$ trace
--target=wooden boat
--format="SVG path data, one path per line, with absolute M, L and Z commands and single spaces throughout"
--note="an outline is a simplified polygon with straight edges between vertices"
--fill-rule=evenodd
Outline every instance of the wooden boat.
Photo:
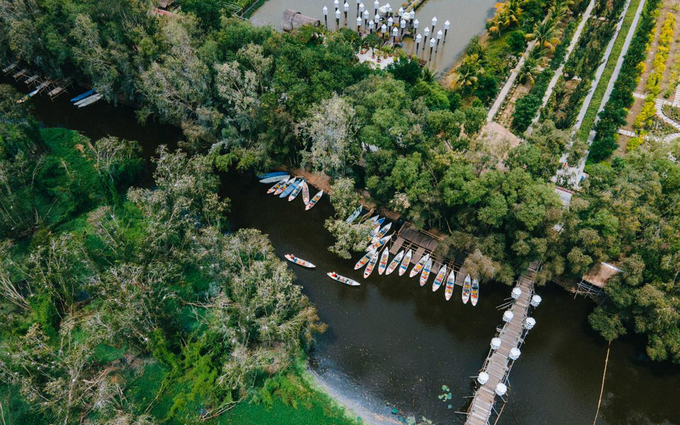
M 443 283 L 446 276 L 447 266 L 443 265 L 437 274 L 432 287 L 432 291 L 435 292 L 440 288 Z
M 380 218 L 380 216 L 378 215 L 376 215 L 372 217 L 371 216 L 370 220 L 372 223 L 376 223 Z
M 385 235 L 386 235 L 389 230 L 391 229 L 392 224 L 391 222 L 389 223 L 380 229 L 381 230 L 377 233 L 376 238 L 381 238 Z
M 260 183 L 268 184 L 269 183 L 273 183 L 286 180 L 290 177 L 288 174 L 283 174 L 285 175 L 269 177 L 262 179 L 259 180 Z
M 286 254 L 285 257 L 287 260 L 293 263 L 303 267 L 312 269 L 317 267 L 313 264 L 307 261 L 297 257 L 291 254 Z
M 84 100 L 75 103 L 77 104 L 78 108 L 82 108 L 90 105 L 95 103 L 104 97 L 103 96 L 102 94 L 96 94 L 89 97 Z
M 423 268 L 425 264 L 429 259 L 430 258 L 429 254 L 425 254 L 412 269 L 409 275 L 409 278 L 412 278 L 422 271 Z
M 275 172 L 270 172 L 258 175 L 256 176 L 260 179 L 264 179 L 272 177 L 286 175 L 290 173 L 283 171 L 277 171 Z
M 462 300 L 464 304 L 467 304 L 470 298 L 471 289 L 471 285 L 472 281 L 470 276 L 468 275 L 467 275 L 464 282 L 462 293 Z
M 391 239 L 392 235 L 387 235 L 389 236 L 384 236 L 383 238 L 376 240 L 370 245 L 366 248 L 366 251 L 369 251 L 378 250 Z
M 363 274 L 364 279 L 368 278 L 373 271 L 378 260 L 379 256 L 379 251 L 377 250 L 375 251 L 374 251 L 372 256 L 369 262 L 364 271 L 364 276 Z
M 271 194 L 274 193 L 285 185 L 287 184 L 290 179 L 286 179 L 281 181 L 280 181 L 268 189 L 267 194 Z
M 70 100 L 72 103 L 76 102 L 90 96 L 90 95 L 94 94 L 95 90 L 93 89 L 92 89 L 75 97 Z
M 349 286 L 360 286 L 360 283 L 354 280 L 340 275 L 335 272 L 328 272 L 327 275 L 332 279 L 339 282 Z
M 307 185 L 306 181 L 303 181 L 302 186 L 302 195 L 304 204 L 307 205 L 310 201 L 310 199 L 309 195 L 310 195 L 308 183 Z
M 476 306 L 478 302 L 479 296 L 479 283 L 477 279 L 473 279 L 471 287 L 471 305 Z
M 281 198 L 285 198 L 289 196 L 301 183 L 301 180 L 300 180 L 296 178 L 288 187 L 283 190 L 279 196 Z
M 354 266 L 354 270 L 358 270 L 365 266 L 371 258 L 372 257 L 374 253 L 373 251 L 370 251 L 364 255 Z
M 16 63 L 13 63 L 4 68 L 3 69 L 3 73 L 6 74 L 13 70 L 13 69 L 17 67 L 18 63 L 14 62 Z
M 292 191 L 289 195 L 288 197 L 288 201 L 290 202 L 294 200 L 302 190 L 303 186 L 305 183 L 304 177 Z
M 323 190 L 322 190 L 318 192 L 317 193 L 306 205 L 305 210 L 309 210 L 313 208 L 316 205 L 323 195 Z
M 412 250 L 409 250 L 405 255 L 399 267 L 399 276 L 402 276 L 406 272 L 408 267 L 409 267 L 412 256 Z
M 446 287 L 445 288 L 445 297 L 448 302 L 451 298 L 453 294 L 455 287 L 455 272 L 456 271 L 452 270 L 449 275 L 447 279 Z
M 386 275 L 390 275 L 399 265 L 401 261 L 404 256 L 404 250 L 401 250 L 393 259 L 390 263 L 385 273 Z
M 432 261 L 430 258 L 425 265 L 421 273 L 420 280 L 420 285 L 421 287 L 425 285 L 429 277 L 431 270 L 432 265 Z
M 360 205 L 346 220 L 347 223 L 352 223 L 360 214 L 362 210 L 362 208 Z
M 294 182 L 295 178 L 291 177 L 280 185 L 273 193 L 276 196 L 280 195 L 286 188 Z
M 379 275 L 383 275 L 387 267 L 389 256 L 389 250 L 386 246 L 380 258 L 379 267 L 378 269 Z

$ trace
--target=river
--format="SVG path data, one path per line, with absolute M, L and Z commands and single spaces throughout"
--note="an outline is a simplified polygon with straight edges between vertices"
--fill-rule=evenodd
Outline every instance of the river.
M 495 0 L 428 0 L 415 12 L 420 24 L 418 32 L 422 33 L 425 27 L 431 27 L 432 18 L 437 17 L 438 21 L 433 34 L 429 35 L 434 38 L 438 30 L 444 30 L 444 23 L 448 20 L 451 26 L 447 33 L 446 42 L 441 44 L 433 55 L 429 66 L 434 70 L 443 73 L 451 67 L 457 58 L 463 52 L 471 37 L 484 33 L 486 20 L 492 16 Z M 323 24 L 323 6 L 329 9 L 328 22 L 330 28 L 335 30 L 335 20 L 333 0 L 268 0 L 255 11 L 249 20 L 254 24 L 259 26 L 268 25 L 280 30 L 283 13 L 286 9 L 293 9 L 306 15 L 320 19 Z M 357 6 L 355 0 L 346 0 L 349 5 L 347 28 L 356 29 Z M 405 49 L 407 53 L 413 55 L 415 48 L 412 38 L 405 38 Z M 362 0 L 370 14 L 371 20 L 374 15 L 374 8 L 373 1 Z M 429 59 L 429 45 L 424 51 L 421 43 L 419 57 L 425 60 Z M 401 3 L 396 0 L 392 6 L 395 15 Z M 340 26 L 345 25 L 344 14 L 340 17 Z M 340 1 L 340 9 L 342 13 L 344 1 Z M 382 0 L 381 5 L 385 5 L 388 1 Z
M 357 398 L 397 407 L 406 414 L 426 417 L 437 423 L 462 423 L 463 417 L 453 412 L 464 409 L 472 388 L 470 376 L 476 375 L 486 355 L 495 327 L 501 324 L 501 313 L 495 309 L 509 294 L 509 287 L 493 283 L 482 285 L 479 306 L 461 305 L 459 287 L 450 303 L 444 300 L 442 288 L 436 294 L 405 277 L 372 275 L 366 282 L 352 268 L 354 261 L 341 260 L 326 250 L 334 242 L 322 223 L 334 212 L 326 196 L 312 211 L 305 212 L 300 198 L 291 203 L 265 194 L 267 186 L 259 184 L 253 176 L 231 173 L 223 177 L 222 194 L 232 199 L 231 224 L 233 228 L 254 227 L 268 234 L 278 254 L 294 253 L 318 265 L 314 271 L 294 267 L 297 281 L 318 309 L 321 319 L 329 325 L 327 332 L 319 337 L 311 358 L 312 367 L 321 377 L 328 376 L 342 388 L 350 388 Z M 594 306 L 591 301 L 573 296 L 553 285 L 538 289 L 544 301 L 535 311 L 536 327 L 529 333 L 520 358 L 512 370 L 508 401 L 498 425 L 589 424 L 594 420 L 607 345 L 588 327 L 587 316 Z M 680 424 L 680 366 L 648 362 L 641 341 L 633 336 L 612 343 L 606 383 L 598 425 Z M 152 123 L 145 126 L 138 124 L 133 110 L 126 107 L 115 108 L 102 102 L 81 110 L 71 106 L 66 95 L 52 102 L 42 95 L 31 100 L 35 115 L 47 126 L 62 126 L 77 130 L 92 138 L 111 135 L 140 141 L 147 157 L 160 144 L 175 145 L 182 135 L 177 128 Z M 361 288 L 349 288 L 333 282 L 324 275 L 330 269 L 362 281 Z M 443 383 L 451 388 L 453 399 L 445 404 L 438 399 Z

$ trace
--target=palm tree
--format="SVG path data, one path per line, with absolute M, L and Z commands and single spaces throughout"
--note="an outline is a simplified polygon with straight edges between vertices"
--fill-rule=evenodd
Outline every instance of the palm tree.
M 536 24 L 534 31 L 526 36 L 528 40 L 535 40 L 541 49 L 547 49 L 553 52 L 560 41 L 559 38 L 559 32 L 557 28 L 557 22 L 550 14 L 543 22 Z
M 482 66 L 480 58 L 478 54 L 472 54 L 465 57 L 461 65 L 458 69 L 455 84 L 458 87 L 468 87 L 474 85 L 478 80 L 478 76 L 485 72 Z
M 503 29 L 519 24 L 520 19 L 523 11 L 522 6 L 526 0 L 507 0 L 506 2 L 495 4 L 496 12 L 490 22 L 488 30 L 493 36 L 500 36 Z
M 524 64 L 520 70 L 518 75 L 519 81 L 523 84 L 527 84 L 533 85 L 535 81 L 535 78 L 542 70 L 538 65 L 537 59 L 533 57 L 529 57 Z

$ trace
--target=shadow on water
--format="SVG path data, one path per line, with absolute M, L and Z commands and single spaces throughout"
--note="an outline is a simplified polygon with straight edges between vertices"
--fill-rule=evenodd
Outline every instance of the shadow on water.
M 223 177 L 222 194 L 232 199 L 231 224 L 233 228 L 254 227 L 268 234 L 278 255 L 294 253 L 317 264 L 316 271 L 293 267 L 298 282 L 318 309 L 320 318 L 329 325 L 328 332 L 319 336 L 310 362 L 316 373 L 328 376 L 331 383 L 337 375 L 348 381 L 345 390 L 369 394 L 371 400 L 385 400 L 408 414 L 424 415 L 438 423 L 461 423 L 463 418 L 452 411 L 464 408 L 472 389 L 470 376 L 476 375 L 488 350 L 489 342 L 501 320 L 501 313 L 495 309 L 509 294 L 509 287 L 492 283 L 482 285 L 480 303 L 476 308 L 462 305 L 458 287 L 451 301 L 445 302 L 442 289 L 433 294 L 429 286 L 422 289 L 415 279 L 379 276 L 376 271 L 367 281 L 352 268 L 356 260 L 341 260 L 326 249 L 334 240 L 323 227 L 323 221 L 334 213 L 326 196 L 312 211 L 305 212 L 300 198 L 291 203 L 265 193 L 268 186 L 259 184 L 253 176 L 231 173 Z M 538 324 L 530 333 L 511 374 L 509 400 L 499 424 L 503 425 L 580 424 L 592 423 L 599 395 L 606 345 L 589 327 L 586 319 L 594 304 L 587 299 L 576 299 L 555 285 L 539 289 L 544 300 L 534 315 Z M 598 421 L 600 425 L 657 424 L 680 424 L 679 394 L 680 367 L 648 362 L 639 338 L 625 338 L 612 344 L 604 396 Z M 62 126 L 76 130 L 94 139 L 108 135 L 140 141 L 148 158 L 160 144 L 176 145 L 182 134 L 177 128 L 155 124 L 140 125 L 131 108 L 113 108 L 103 102 L 81 110 L 73 107 L 68 100 L 75 90 L 52 103 L 42 95 L 31 100 L 36 116 L 47 126 Z M 361 288 L 350 288 L 331 281 L 324 274 L 332 269 L 362 282 Z M 453 394 L 451 411 L 438 398 L 442 384 L 449 385 Z

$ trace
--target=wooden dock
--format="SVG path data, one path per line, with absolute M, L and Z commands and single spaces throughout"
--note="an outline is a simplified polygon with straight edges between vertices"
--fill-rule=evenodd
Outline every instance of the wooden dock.
M 498 349 L 490 351 L 480 371 L 488 373 L 488 381 L 482 385 L 478 385 L 467 413 L 466 425 L 489 425 L 492 416 L 496 414 L 494 408 L 497 396 L 496 389 L 499 383 L 507 385 L 508 376 L 514 362 L 510 357 L 510 350 L 521 346 L 527 331 L 524 326 L 525 320 L 528 316 L 531 304 L 531 299 L 534 294 L 534 285 L 538 264 L 533 263 L 518 280 L 518 286 L 522 291 L 520 296 L 509 309 L 513 314 L 513 318 L 498 332 L 497 336 L 502 342 Z
M 413 255 L 411 260 L 411 264 L 417 263 L 425 254 L 429 254 L 433 261 L 431 272 L 434 276 L 445 263 L 448 270 L 454 270 L 456 274 L 455 284 L 462 287 L 467 273 L 464 267 L 454 259 L 446 258 L 441 258 L 434 252 L 443 238 L 425 230 L 419 229 L 407 222 L 398 231 L 396 239 L 389 248 L 390 255 L 397 255 L 399 251 L 403 250 L 408 251 L 409 249 L 413 251 Z

